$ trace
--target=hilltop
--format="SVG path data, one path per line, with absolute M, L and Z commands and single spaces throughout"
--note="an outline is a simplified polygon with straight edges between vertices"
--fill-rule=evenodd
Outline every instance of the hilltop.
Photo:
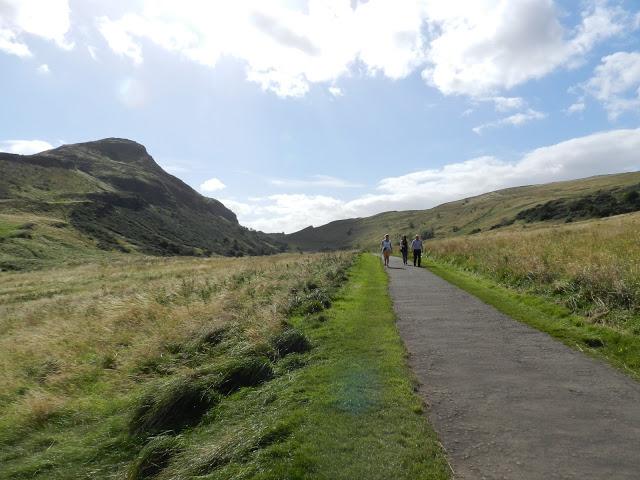
M 214 254 L 230 256 L 269 254 L 283 250 L 285 246 L 259 232 L 252 231 L 241 226 L 234 213 L 217 200 L 204 197 L 180 180 L 164 171 L 148 153 L 143 145 L 127 139 L 109 138 L 104 140 L 68 145 L 30 156 L 0 153 L 0 261 L 4 269 L 17 269 L 57 260 L 105 252 L 138 253 L 157 255 L 209 255 Z
M 521 229 L 541 223 L 566 223 L 593 218 L 600 218 L 640 210 L 640 172 L 598 176 L 584 179 L 510 188 L 492 192 L 440 205 L 431 209 L 387 212 L 368 217 L 340 220 L 318 227 L 309 227 L 288 235 L 275 234 L 274 238 L 287 242 L 291 248 L 307 250 L 322 250 L 375 247 L 385 233 L 389 233 L 396 242 L 402 234 L 411 235 L 419 234 L 426 238 L 445 238 L 496 230 Z

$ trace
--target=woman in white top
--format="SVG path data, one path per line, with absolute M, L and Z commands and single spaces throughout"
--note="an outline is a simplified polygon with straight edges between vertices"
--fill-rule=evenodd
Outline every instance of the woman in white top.
M 389 258 L 392 251 L 392 245 L 388 235 L 387 233 L 381 243 L 382 254 L 384 259 L 384 266 L 387 267 L 389 266 Z

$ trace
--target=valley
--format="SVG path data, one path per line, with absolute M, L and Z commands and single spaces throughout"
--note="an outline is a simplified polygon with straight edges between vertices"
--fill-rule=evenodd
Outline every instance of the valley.
M 428 272 L 403 266 L 384 271 L 375 255 L 380 237 L 389 232 L 396 247 L 401 234 L 421 234 L 425 240 L 424 266 L 447 281 L 447 296 L 461 295 L 454 285 L 491 305 L 480 318 L 502 318 L 528 325 L 566 344 L 541 336 L 539 349 L 558 348 L 558 357 L 569 358 L 576 349 L 637 379 L 640 374 L 640 249 L 640 173 L 627 173 L 497 191 L 424 210 L 382 213 L 368 218 L 347 219 L 285 235 L 257 232 L 241 226 L 234 213 L 217 200 L 204 197 L 161 169 L 140 144 L 118 138 L 60 147 L 31 157 L 0 154 L 0 368 L 5 372 L 0 382 L 0 478 L 259 479 L 297 478 L 448 479 L 467 464 L 456 443 L 443 445 L 439 439 L 448 438 L 429 402 L 438 392 L 421 397 L 430 381 L 416 361 L 432 361 L 418 342 L 435 317 L 451 322 L 460 317 L 455 300 L 433 298 L 428 287 L 417 301 L 406 299 L 402 281 Z M 404 307 L 411 305 L 409 333 L 396 328 Z M 422 315 L 439 299 L 445 312 Z M 600 374 L 604 382 L 613 381 L 607 366 Z M 502 469 L 501 457 L 492 456 L 496 471 Z M 406 356 L 406 345 L 416 349 L 415 358 Z M 635 392 L 635 383 L 621 383 Z

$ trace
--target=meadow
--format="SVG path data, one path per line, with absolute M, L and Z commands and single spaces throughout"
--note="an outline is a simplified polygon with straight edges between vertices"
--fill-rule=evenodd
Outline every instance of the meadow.
M 571 327 L 560 335 L 573 342 L 581 339 L 582 347 L 602 351 L 616 363 L 629 369 L 636 375 L 640 373 L 639 351 L 640 345 L 640 214 L 634 213 L 605 219 L 530 228 L 523 228 L 429 241 L 426 248 L 434 269 L 450 280 L 463 286 L 488 280 L 492 285 L 505 288 L 510 292 L 534 297 L 559 307 L 554 314 L 557 320 L 546 327 L 540 323 L 537 327 L 552 332 L 572 314 Z M 524 317 L 544 316 L 538 312 Z M 454 272 L 469 274 L 463 278 Z
M 33 463 L 33 473 L 42 469 L 37 457 L 44 455 L 47 464 L 58 455 L 84 455 L 86 435 L 103 434 L 103 439 L 93 438 L 94 447 L 101 448 L 113 441 L 108 431 L 95 432 L 105 427 L 104 420 L 123 422 L 116 412 L 134 402 L 132 395 L 151 389 L 156 379 L 187 378 L 228 350 L 231 357 L 243 360 L 273 355 L 269 340 L 283 330 L 282 324 L 291 306 L 291 290 L 304 288 L 307 283 L 317 282 L 316 297 L 328 303 L 328 292 L 319 286 L 326 275 L 340 275 L 350 260 L 347 255 L 339 256 L 318 256 L 302 261 L 299 256 L 282 256 L 277 258 L 221 259 L 135 258 L 129 261 L 93 263 L 82 267 L 21 274 L 6 274 L 0 277 L 0 367 L 3 373 L 0 383 L 0 404 L 4 413 L 0 422 L 0 441 L 14 447 L 3 451 L 3 455 L 15 455 L 26 448 Z M 59 433 L 77 435 L 75 446 L 70 448 L 70 437 L 63 440 L 67 453 L 58 452 Z M 129 428 L 121 424 L 115 430 Z
M 376 258 L 347 253 L 238 258 L 188 258 L 116 257 L 79 266 L 1 275 L 0 286 L 0 478 L 88 478 L 221 478 L 354 478 L 365 473 L 370 478 L 448 478 L 446 460 L 415 393 L 386 290 L 386 279 Z

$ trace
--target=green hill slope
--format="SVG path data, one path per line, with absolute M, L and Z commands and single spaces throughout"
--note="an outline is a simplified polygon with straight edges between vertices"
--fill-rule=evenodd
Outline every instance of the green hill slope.
M 259 232 L 254 232 L 240 226 L 234 213 L 217 200 L 204 197 L 180 180 L 164 172 L 140 144 L 128 140 L 112 138 L 98 141 L 64 146 L 35 155 L 25 156 L 0 153 L 0 261 L 4 268 L 21 268 L 46 262 L 109 251 L 132 252 L 161 255 L 233 255 L 274 253 L 284 248 L 282 244 Z
M 471 234 L 489 230 L 522 228 L 535 222 L 551 222 L 562 223 L 591 218 L 598 218 L 640 210 L 639 194 L 633 192 L 640 192 L 640 172 L 600 176 L 577 180 L 505 189 L 440 205 L 432 209 L 382 213 L 370 217 L 340 220 L 316 228 L 310 227 L 288 235 L 277 235 L 273 238 L 285 241 L 293 248 L 308 250 L 324 250 L 354 248 L 371 248 L 377 245 L 384 234 L 389 233 L 396 242 L 402 234 L 411 235 L 420 234 L 424 237 L 434 236 L 440 238 Z

